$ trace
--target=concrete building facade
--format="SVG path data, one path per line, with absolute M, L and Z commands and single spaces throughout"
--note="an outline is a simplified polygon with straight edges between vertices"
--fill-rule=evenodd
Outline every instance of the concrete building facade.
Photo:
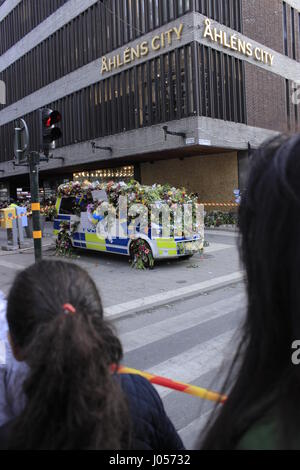
M 0 79 L 6 86 L 6 104 L 0 104 L 0 189 L 14 196 L 18 188 L 29 188 L 27 167 L 14 167 L 13 143 L 15 118 L 23 117 L 29 125 L 31 150 L 39 150 L 39 133 L 38 110 L 43 107 L 58 109 L 62 114 L 62 137 L 53 153 L 56 158 L 41 164 L 40 173 L 41 188 L 50 191 L 63 181 L 74 178 L 115 179 L 134 177 L 147 184 L 165 181 L 198 193 L 202 202 L 229 202 L 233 200 L 233 189 L 244 189 L 249 148 L 256 148 L 266 139 L 280 132 L 297 132 L 300 128 L 300 0 L 54 0 L 43 2 L 36 0 L 7 0 L 0 3 Z

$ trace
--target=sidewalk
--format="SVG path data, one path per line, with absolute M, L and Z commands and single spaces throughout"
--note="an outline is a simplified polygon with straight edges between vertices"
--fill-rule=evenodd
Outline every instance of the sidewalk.
M 21 252 L 33 250 L 34 243 L 32 239 L 27 238 L 24 232 L 24 247 L 18 250 L 9 250 L 7 251 L 2 249 L 2 246 L 7 246 L 7 234 L 5 229 L 0 229 L 0 256 L 8 256 L 6 255 L 21 253 Z M 46 222 L 45 225 L 43 234 L 42 243 L 43 248 L 51 247 L 55 245 L 55 237 L 53 234 L 53 222 Z

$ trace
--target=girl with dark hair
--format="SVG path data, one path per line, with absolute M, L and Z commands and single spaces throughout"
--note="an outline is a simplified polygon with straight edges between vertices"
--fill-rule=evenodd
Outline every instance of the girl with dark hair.
M 152 385 L 138 376 L 117 376 L 112 370 L 112 365 L 118 365 L 122 357 L 122 347 L 112 327 L 103 317 L 102 305 L 96 286 L 87 273 L 76 265 L 60 261 L 43 261 L 26 269 L 17 275 L 9 294 L 7 304 L 7 318 L 11 346 L 16 359 L 27 363 L 28 371 L 23 385 L 24 395 L 24 407 L 19 416 L 0 430 L 0 444 L 1 448 L 24 449 L 168 449 L 178 450 L 183 448 L 182 442 L 165 413 L 161 400 Z
M 281 136 L 269 142 L 253 155 L 248 187 L 242 197 L 239 214 L 239 225 L 241 236 L 241 257 L 246 269 L 247 281 L 248 308 L 241 341 L 224 388 L 229 394 L 227 402 L 216 411 L 216 417 L 201 445 L 205 449 L 300 449 L 300 365 L 293 364 L 292 357 L 293 352 L 292 345 L 295 340 L 300 340 L 300 134 L 289 138 Z

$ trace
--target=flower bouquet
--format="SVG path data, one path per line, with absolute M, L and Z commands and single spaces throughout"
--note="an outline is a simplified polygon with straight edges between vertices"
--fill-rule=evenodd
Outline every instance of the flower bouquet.
M 133 268 L 144 270 L 148 268 L 153 270 L 154 264 L 154 260 L 151 249 L 146 241 L 140 238 L 133 241 L 131 245 L 131 258 L 130 262 L 131 262 Z
M 74 223 L 70 226 L 71 225 L 67 222 L 63 222 L 60 224 L 60 228 L 56 241 L 56 250 L 55 252 L 56 256 L 73 257 L 74 255 L 74 250 L 73 248 L 71 239 L 72 235 L 76 230 L 78 226 L 79 222 Z
M 47 221 L 53 221 L 56 215 L 57 215 L 57 211 L 55 205 L 47 205 L 41 208 L 41 214 L 45 216 Z

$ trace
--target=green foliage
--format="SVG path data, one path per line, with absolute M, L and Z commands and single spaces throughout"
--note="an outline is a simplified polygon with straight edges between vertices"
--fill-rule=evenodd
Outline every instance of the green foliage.
M 237 217 L 236 213 L 229 213 L 218 211 L 214 211 L 206 213 L 205 218 L 205 225 L 207 228 L 212 227 L 218 227 L 224 225 L 236 225 L 237 223 Z
M 55 205 L 48 205 L 46 206 L 41 208 L 41 214 L 45 216 L 46 218 L 46 220 L 53 221 L 55 218 L 57 214 L 57 211 Z

